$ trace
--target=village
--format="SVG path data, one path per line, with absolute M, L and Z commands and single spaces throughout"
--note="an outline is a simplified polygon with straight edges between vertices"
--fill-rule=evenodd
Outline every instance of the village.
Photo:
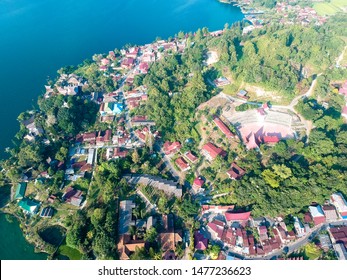
M 158 229 L 157 239 L 161 245 L 162 259 L 186 259 L 190 253 L 196 259 L 210 258 L 205 253 L 210 244 L 221 247 L 218 259 L 283 258 L 284 254 L 293 253 L 317 236 L 324 251 L 334 249 L 339 259 L 346 259 L 347 233 L 347 203 L 342 193 L 334 193 L 324 205 L 313 204 L 308 207 L 309 211 L 301 218 L 293 215 L 289 220 L 282 217 L 252 217 L 251 211 L 243 211 L 232 205 L 219 205 L 209 204 L 214 197 L 230 195 L 215 193 L 213 183 L 202 171 L 207 167 L 228 156 L 229 147 L 235 147 L 240 144 L 247 150 L 255 149 L 259 152 L 262 145 L 272 146 L 284 139 L 298 139 L 304 128 L 306 134 L 308 129 L 300 116 L 280 106 L 274 106 L 269 102 L 258 103 L 250 102 L 247 90 L 241 89 L 232 96 L 221 93 L 215 98 L 223 99 L 222 114 L 201 117 L 206 136 L 202 139 L 198 150 L 191 150 L 184 148 L 184 144 L 177 141 L 163 141 L 155 123 L 145 115 L 133 115 L 134 110 L 148 101 L 147 87 L 143 85 L 135 85 L 136 76 L 147 74 L 151 64 L 173 53 L 183 53 L 187 47 L 187 39 L 174 38 L 170 41 L 160 40 L 150 44 L 121 50 L 119 55 L 112 51 L 97 59 L 99 70 L 104 76 L 110 77 L 118 83 L 118 88 L 111 92 L 95 92 L 83 97 L 99 105 L 98 122 L 108 128 L 95 131 L 87 131 L 74 137 L 68 150 L 68 161 L 64 162 L 56 159 L 47 159 L 47 164 L 54 165 L 64 172 L 64 182 L 61 186 L 61 197 L 50 195 L 44 199 L 30 199 L 27 190 L 28 185 L 38 185 L 51 177 L 47 171 L 42 172 L 38 178 L 31 178 L 30 173 L 24 174 L 13 195 L 13 199 L 18 202 L 18 206 L 28 215 L 38 215 L 42 218 L 51 218 L 54 214 L 52 203 L 59 201 L 76 209 L 82 209 L 87 205 L 88 191 L 74 187 L 82 179 L 91 180 L 99 162 L 125 158 L 138 149 L 148 147 L 152 153 L 156 152 L 171 177 L 167 178 L 145 174 L 128 174 L 124 176 L 129 185 L 134 187 L 138 196 L 146 203 L 147 219 L 134 219 L 133 210 L 137 207 L 134 199 L 119 201 L 119 241 L 117 248 L 121 259 L 129 259 L 136 249 L 145 247 L 146 243 L 143 238 L 144 233 L 154 227 Z M 192 232 L 177 226 L 175 214 L 160 214 L 157 205 L 159 195 L 181 199 L 187 191 L 202 206 L 196 219 L 201 225 L 199 230 Z M 54 85 L 47 85 L 44 98 L 48 99 L 55 95 L 70 96 L 81 95 L 88 81 L 74 74 L 62 74 Z M 242 160 L 235 160 L 225 173 L 217 175 L 230 180 L 241 180 L 249 170 L 242 168 Z M 45 133 L 41 126 L 36 124 L 33 116 L 21 122 L 28 131 L 25 140 L 32 142 Z M 221 89 L 231 82 L 224 76 L 212 81 L 213 87 Z M 237 112 L 236 108 L 243 104 L 252 104 L 252 109 Z M 339 87 L 340 93 L 346 95 L 347 82 Z M 223 30 L 210 32 L 210 36 L 219 36 L 223 34 Z M 200 110 L 209 109 L 210 104 L 202 104 Z M 347 119 L 347 106 L 341 114 Z M 286 7 L 278 6 L 281 11 L 285 11 Z M 324 230 L 328 230 L 326 234 L 320 234 Z M 314 14 L 308 9 L 307 14 Z

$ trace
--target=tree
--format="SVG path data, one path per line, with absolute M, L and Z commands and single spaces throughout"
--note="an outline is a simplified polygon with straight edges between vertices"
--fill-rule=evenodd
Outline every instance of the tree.
M 272 166 L 273 169 L 275 174 L 281 178 L 284 179 L 286 179 L 292 176 L 292 172 L 290 168 L 287 167 L 283 164 L 280 165 L 276 164 Z
M 151 243 L 155 242 L 158 236 L 157 230 L 153 227 L 152 227 L 146 231 L 144 238 L 145 241 Z
M 140 159 L 137 149 L 134 149 L 133 153 L 132 154 L 132 160 L 135 164 L 139 163 Z
M 160 213 L 164 214 L 168 214 L 169 212 L 169 210 L 167 206 L 168 204 L 168 200 L 165 194 L 162 194 L 159 199 L 158 202 L 158 209 Z
M 212 260 L 216 260 L 218 257 L 221 250 L 220 246 L 216 244 L 214 245 L 209 245 L 207 249 L 206 248 L 205 252 Z
M 271 186 L 271 187 L 275 188 L 279 187 L 279 182 L 275 173 L 268 169 L 267 169 L 262 172 L 262 176 L 265 182 Z
M 104 218 L 105 218 L 105 210 L 100 208 L 95 208 L 91 217 L 91 222 L 95 228 L 102 226 Z

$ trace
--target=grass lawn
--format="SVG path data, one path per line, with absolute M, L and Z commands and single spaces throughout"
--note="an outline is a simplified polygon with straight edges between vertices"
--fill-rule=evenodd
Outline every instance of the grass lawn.
M 319 258 L 321 256 L 322 252 L 322 250 L 316 246 L 316 245 L 312 243 L 308 243 L 308 244 L 304 246 L 304 253 L 307 258 L 307 259 L 311 260 L 315 260 Z
M 347 0 L 332 0 L 331 3 L 336 6 L 339 7 L 346 7 L 347 5 Z
M 316 10 L 319 15 L 332 15 L 342 11 L 341 7 L 346 7 L 347 5 L 347 0 L 332 0 L 329 4 L 328 2 L 318 3 L 314 4 L 314 9 Z
M 70 247 L 65 244 L 66 245 L 61 245 L 59 248 L 58 253 L 62 255 L 66 256 L 71 260 L 81 260 L 82 256 L 82 254 L 76 249 Z

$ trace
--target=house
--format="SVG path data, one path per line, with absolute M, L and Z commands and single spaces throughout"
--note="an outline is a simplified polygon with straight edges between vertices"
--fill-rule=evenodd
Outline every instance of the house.
M 161 250 L 162 250 L 164 254 L 169 251 L 175 251 L 178 242 L 182 242 L 182 234 L 181 230 L 175 230 L 174 222 L 174 218 L 173 214 L 167 214 L 169 215 L 164 215 L 162 216 L 163 226 L 163 231 L 159 233 L 159 241 L 161 246 Z
M 343 218 L 341 219 L 347 219 L 347 203 L 345 199 L 341 193 L 335 193 L 331 195 L 331 202 L 333 203 L 341 217 Z
M 135 221 L 133 219 L 132 210 L 136 207 L 135 203 L 131 200 L 124 200 L 119 202 L 119 219 L 118 226 L 119 238 L 119 242 L 117 245 L 117 249 L 121 260 L 129 260 L 132 253 L 135 252 L 136 248 L 142 248 L 146 245 L 144 240 L 133 239 L 130 233 L 130 226 L 135 225 Z
M 126 175 L 122 178 L 125 178 L 129 184 L 135 185 L 139 184 L 144 185 L 149 185 L 156 189 L 163 190 L 166 195 L 170 196 L 174 195 L 178 198 L 182 198 L 182 188 L 175 181 L 163 179 L 164 178 L 148 175 L 140 175 L 133 174 L 129 175 Z
M 207 249 L 208 247 L 208 239 L 203 236 L 199 231 L 195 231 L 194 236 L 194 248 L 197 250 L 201 250 L 203 251 Z
M 114 116 L 121 113 L 124 109 L 124 107 L 123 103 L 111 102 L 107 102 L 105 103 L 101 103 L 100 105 L 100 109 L 99 111 L 101 116 L 105 116 L 110 115 Z
M 252 132 L 249 137 L 246 138 L 246 147 L 248 150 L 255 149 L 259 149 L 259 146 L 256 140 L 254 133 Z
M 225 86 L 230 84 L 230 81 L 226 78 L 224 77 L 220 77 L 220 78 L 214 80 L 214 83 L 216 87 L 220 87 Z
M 131 124 L 134 126 L 146 126 L 150 125 L 154 126 L 155 124 L 155 122 L 147 119 L 147 116 L 134 116 L 131 120 Z
M 268 231 L 266 226 L 259 226 L 258 229 L 259 237 L 260 241 L 263 241 L 268 240 L 268 236 L 269 237 L 267 233 Z
M 89 144 L 95 143 L 96 139 L 96 133 L 94 132 L 90 132 L 92 133 L 84 133 L 82 136 L 82 142 L 85 143 L 91 143 Z
M 129 153 L 128 150 L 122 150 L 121 148 L 115 147 L 117 148 L 114 148 L 113 154 L 113 158 L 125 158 L 128 154 Z
M 298 217 L 295 216 L 294 219 L 294 228 L 296 233 L 298 237 L 303 237 L 301 236 L 305 235 L 305 228 L 301 222 L 298 218 Z
M 22 209 L 24 213 L 29 214 L 36 214 L 39 208 L 40 204 L 40 203 L 34 201 L 27 198 L 23 198 L 20 202 L 19 200 L 18 206 Z
M 204 184 L 204 182 L 205 182 L 203 178 L 199 176 L 200 177 L 195 178 L 193 183 L 192 188 L 193 189 L 195 193 L 199 192 Z
M 322 208 L 325 215 L 327 221 L 336 221 L 338 218 L 337 211 L 336 213 L 336 208 L 332 205 L 323 205 Z
M 249 211 L 247 212 L 226 212 L 224 215 L 226 219 L 227 222 L 238 222 L 242 224 L 246 224 L 246 223 L 250 218 L 251 212 Z
M 53 203 L 54 203 L 57 197 L 54 195 L 50 195 L 48 199 L 47 198 L 47 202 L 52 204 Z
M 141 74 L 147 74 L 148 72 L 149 66 L 147 62 L 141 62 L 139 65 L 139 70 Z
M 337 252 L 338 257 L 340 260 L 344 260 L 347 259 L 346 249 L 347 245 L 347 226 L 338 226 L 336 227 L 332 227 L 329 229 L 332 242 L 336 244 L 333 245 L 334 250 Z
M 236 246 L 236 234 L 235 229 L 229 228 L 228 229 L 224 231 L 221 239 L 223 242 L 233 246 Z
M 27 120 L 22 121 L 22 124 L 29 130 L 29 134 L 33 136 L 40 136 L 43 132 L 43 130 L 41 126 L 35 124 L 35 118 L 36 117 L 32 116 Z
M 213 120 L 214 120 L 214 122 L 222 132 L 227 138 L 231 138 L 235 137 L 235 136 L 225 124 L 221 119 L 216 116 L 215 116 Z
M 181 147 L 181 146 L 180 142 L 176 141 L 174 142 L 166 141 L 163 146 L 164 153 L 167 155 L 178 152 Z
M 184 172 L 190 169 L 190 166 L 189 165 L 183 157 L 180 157 L 176 159 L 175 162 L 178 167 L 179 167 L 182 172 Z
M 132 212 L 136 205 L 132 200 L 122 200 L 124 201 L 120 201 L 119 208 L 119 235 L 121 235 L 128 234 L 130 231 L 130 227 L 131 225 L 135 225 L 134 221 L 132 219 Z
M 217 156 L 225 157 L 226 156 L 226 152 L 220 148 L 217 147 L 210 142 L 206 144 L 202 147 L 202 154 L 210 161 L 214 160 Z
M 309 211 L 313 220 L 314 224 L 317 225 L 325 222 L 326 220 L 324 213 L 321 206 L 319 205 L 312 205 L 314 206 L 309 206 Z
M 274 135 L 275 136 L 263 136 L 263 143 L 268 144 L 275 144 L 279 142 L 280 140 L 280 138 L 279 137 Z
M 131 97 L 133 98 L 128 98 L 127 100 L 127 104 L 130 110 L 131 110 L 140 106 L 142 98 L 140 97 Z
M 191 151 L 187 151 L 189 152 L 184 153 L 184 155 L 188 160 L 194 164 L 195 162 L 196 164 L 198 160 L 198 156 L 197 158 L 194 154 L 193 155 Z
M 21 182 L 17 184 L 17 186 L 14 198 L 15 200 L 19 200 L 24 198 L 27 186 L 27 183 L 25 182 Z
M 74 189 L 73 187 L 69 186 L 63 195 L 62 198 L 64 201 L 72 205 L 77 206 L 79 207 L 83 199 L 82 192 L 82 191 Z
M 101 146 L 110 142 L 111 141 L 112 131 L 109 129 L 105 131 L 100 131 L 98 132 L 98 136 L 96 138 L 96 145 Z
M 123 60 L 121 63 L 121 67 L 125 69 L 129 69 L 133 68 L 133 67 L 135 64 L 135 59 L 130 57 L 128 57 L 124 59 Z
M 52 207 L 46 207 L 44 208 L 43 208 L 40 214 L 40 217 L 47 218 L 51 218 L 53 215 L 54 211 Z
M 225 223 L 221 221 L 217 220 L 213 220 L 213 221 L 207 224 L 207 226 L 212 235 L 213 239 L 222 239 L 223 234 L 225 225 Z
M 137 239 L 133 240 L 129 234 L 123 234 L 125 235 L 120 235 L 119 240 L 119 244 L 118 242 L 117 249 L 119 254 L 120 260 L 129 260 L 131 255 L 131 254 L 135 252 L 137 248 L 140 249 L 145 247 L 145 241 L 142 239 Z
M 227 172 L 228 175 L 230 179 L 238 180 L 239 179 L 247 172 L 240 167 L 234 162 L 233 162 L 230 169 Z
M 247 91 L 242 89 L 243 90 L 240 90 L 237 94 L 237 96 L 243 98 L 244 99 L 248 99 L 246 95 L 247 95 L 248 92 Z
M 329 230 L 333 238 L 332 242 L 337 243 L 343 243 L 346 247 L 347 243 L 347 226 L 339 226 L 335 227 L 331 227 Z
M 95 149 L 92 149 L 92 148 L 88 150 L 88 154 L 87 161 L 86 163 L 92 165 L 94 161 Z

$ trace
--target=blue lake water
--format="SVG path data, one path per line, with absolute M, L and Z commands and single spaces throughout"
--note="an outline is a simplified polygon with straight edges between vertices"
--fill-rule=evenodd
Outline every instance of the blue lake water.
M 222 29 L 225 23 L 231 23 L 241 20 L 243 16 L 239 8 L 212 0 L 82 0 L 0 0 L 0 129 L 0 157 L 4 156 L 3 152 L 6 147 L 11 145 L 11 140 L 17 131 L 19 126 L 16 120 L 20 112 L 31 108 L 36 102 L 38 95 L 42 93 L 47 76 L 54 77 L 58 69 L 66 65 L 75 65 L 97 53 L 105 53 L 112 49 L 122 47 L 125 43 L 140 44 L 152 42 L 157 36 L 167 38 L 176 34 L 181 30 L 186 31 L 193 31 L 203 27 L 208 27 L 210 31 Z M 8 246 L 17 246 L 5 237 L 0 239 L 0 248 Z M 0 219 L 0 230 L 7 226 L 4 219 Z

